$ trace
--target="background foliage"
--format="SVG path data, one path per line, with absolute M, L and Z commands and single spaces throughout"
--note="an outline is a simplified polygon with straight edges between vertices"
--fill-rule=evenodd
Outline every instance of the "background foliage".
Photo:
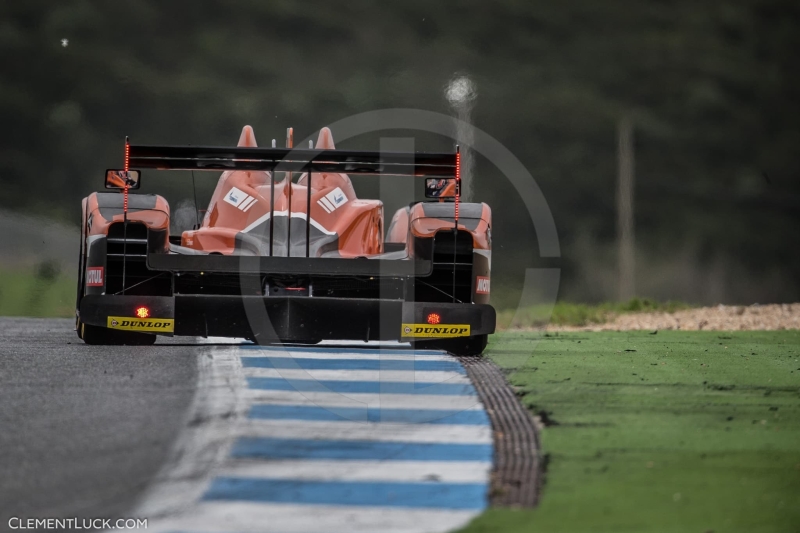
M 455 73 L 468 73 L 478 90 L 473 122 L 515 152 L 543 189 L 559 228 L 563 258 L 556 263 L 539 260 L 535 250 L 519 247 L 520 236 L 534 231 L 507 181 L 483 160 L 477 162 L 476 196 L 494 206 L 495 270 L 498 295 L 515 293 L 524 265 L 562 266 L 562 298 L 600 301 L 614 294 L 616 126 L 623 116 L 635 123 L 637 279 L 640 296 L 703 302 L 790 301 L 800 297 L 796 274 L 800 269 L 800 157 L 800 78 L 795 55 L 800 46 L 800 5 L 790 0 L 712 2 L 670 1 L 465 2 L 387 1 L 382 2 L 262 1 L 125 2 L 32 0 L 0 3 L 0 206 L 76 221 L 80 199 L 99 185 L 103 169 L 119 164 L 123 136 L 146 143 L 193 144 L 234 143 L 243 124 L 252 124 L 262 145 L 292 125 L 301 138 L 336 120 L 372 109 L 407 107 L 450 113 L 442 88 Z M 174 202 L 188 191 L 189 178 L 148 175 L 144 179 Z M 418 141 L 417 148 L 438 149 L 448 140 Z M 215 179 L 204 179 L 199 194 L 206 201 Z M 374 147 L 375 139 L 360 139 L 350 146 Z

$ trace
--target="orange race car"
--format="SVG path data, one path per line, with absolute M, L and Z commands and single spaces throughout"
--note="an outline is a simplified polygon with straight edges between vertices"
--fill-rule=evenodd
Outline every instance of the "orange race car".
M 408 153 L 335 150 L 330 130 L 323 127 L 315 148 L 293 149 L 290 128 L 285 148 L 257 148 L 252 128 L 244 127 L 237 147 L 146 146 L 125 144 L 125 169 L 107 171 L 106 187 L 115 191 L 93 193 L 82 201 L 81 263 L 76 310 L 78 335 L 88 344 L 150 344 L 160 335 L 245 337 L 259 343 L 285 342 L 314 343 L 324 340 L 400 340 L 464 355 L 480 355 L 495 327 L 495 310 L 490 306 L 491 212 L 486 204 L 460 202 L 460 153 Z M 162 196 L 128 193 L 140 187 L 140 173 L 138 169 L 223 171 L 201 224 L 179 235 L 170 235 L 170 208 Z M 348 174 L 425 177 L 426 202 L 416 202 L 396 212 L 385 237 L 382 201 L 358 199 Z

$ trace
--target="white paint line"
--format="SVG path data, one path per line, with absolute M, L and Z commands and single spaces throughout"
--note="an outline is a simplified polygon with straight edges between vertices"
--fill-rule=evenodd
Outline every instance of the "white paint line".
M 463 526 L 480 513 L 475 511 L 412 509 L 393 507 L 360 507 L 233 502 L 216 502 L 204 501 L 184 517 L 158 524 L 156 531 L 191 531 L 201 533 L 210 532 L 233 531 L 245 533 L 317 533 L 324 531 L 331 533 L 371 532 L 392 533 L 412 533 L 436 531 L 449 531 Z M 147 531 L 154 531 L 153 525 Z
M 322 407 L 354 407 L 415 409 L 422 411 L 427 409 L 442 410 L 473 410 L 482 408 L 478 396 L 463 396 L 395 394 L 353 393 L 344 394 L 338 393 L 287 391 L 248 390 L 243 393 L 250 403 L 262 403 L 286 405 L 312 405 Z
M 388 348 L 395 347 L 403 347 L 410 348 L 410 343 L 396 340 L 391 341 L 379 340 L 364 341 L 350 340 L 334 340 L 325 340 L 320 342 L 317 346 L 341 346 L 343 345 L 357 347 L 361 346 L 368 347 L 384 347 Z
M 220 344 L 229 345 L 253 345 L 253 343 L 247 339 L 243 338 L 239 338 L 217 337 L 212 336 L 210 337 L 202 338 L 198 338 L 199 344 L 220 345 Z
M 399 353 L 395 350 L 387 353 L 377 353 L 373 352 L 359 353 L 357 349 L 350 352 L 328 352 L 306 351 L 300 348 L 290 350 L 265 346 L 263 349 L 255 348 L 248 348 L 241 353 L 241 357 L 290 357 L 295 359 L 334 360 L 359 360 L 370 361 L 374 360 L 387 361 L 420 361 L 457 362 L 453 357 L 445 354 L 439 355 L 416 355 L 411 351 L 407 354 Z
M 260 217 L 245 228 L 242 232 L 246 233 L 270 219 L 270 213 L 267 213 Z M 311 225 L 327 235 L 335 235 L 336 233 L 328 230 L 312 218 L 311 221 Z M 299 218 L 307 221 L 307 217 L 305 213 L 292 212 L 291 218 Z M 287 217 L 289 214 L 288 210 L 286 211 L 275 211 L 274 214 L 277 217 Z
M 367 370 L 337 370 L 315 369 L 282 369 L 249 367 L 243 369 L 244 375 L 248 377 L 257 377 L 280 378 L 289 380 L 293 379 L 335 381 L 368 381 L 426 383 L 470 384 L 471 382 L 467 376 L 458 372 L 438 371 Z
M 380 461 L 340 461 L 316 460 L 312 461 L 292 460 L 270 461 L 237 460 L 231 463 L 218 472 L 219 476 L 251 478 L 332 481 L 373 481 L 396 482 L 415 482 L 434 481 L 448 483 L 482 483 L 487 481 L 492 467 L 491 462 Z
M 237 434 L 242 437 L 258 437 L 292 439 L 325 440 L 365 440 L 386 442 L 436 443 L 479 444 L 492 444 L 492 431 L 490 427 L 481 425 L 416 424 L 340 421 L 303 421 L 292 423 L 286 420 L 249 419 L 240 425 Z
M 194 503 L 201 497 L 214 473 L 213 469 L 229 455 L 229 450 L 235 438 L 236 423 L 247 411 L 241 394 L 246 386 L 241 370 L 238 347 L 201 348 L 198 358 L 198 380 L 192 406 L 167 462 L 153 480 L 131 515 L 154 518 L 175 513 Z
M 323 197 L 317 202 L 329 213 L 336 209 L 335 208 L 335 207 L 327 198 Z
M 243 212 L 246 212 L 256 204 L 257 202 L 256 198 L 251 198 L 251 201 L 247 201 L 249 202 L 245 206 L 241 208 Z

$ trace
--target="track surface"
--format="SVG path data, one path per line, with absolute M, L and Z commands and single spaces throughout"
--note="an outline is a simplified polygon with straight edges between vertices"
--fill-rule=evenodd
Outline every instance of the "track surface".
M 9 517 L 122 517 L 132 506 L 164 462 L 182 425 L 193 396 L 196 380 L 197 346 L 159 345 L 153 347 L 115 347 L 111 353 L 107 348 L 86 346 L 76 337 L 70 320 L 19 319 L 0 318 L 0 530 L 7 530 Z
M 247 344 L 209 347 L 201 359 L 200 386 L 191 419 L 201 421 L 182 437 L 172 458 L 135 514 L 151 517 L 151 531 L 230 532 L 319 532 L 392 531 L 403 532 L 450 531 L 467 523 L 487 506 L 493 450 L 490 422 L 461 362 L 441 351 L 411 350 L 408 346 L 372 345 L 278 346 L 262 347 Z M 208 462 L 213 449 L 214 468 L 201 468 Z M 174 494 L 194 494 L 180 502 Z
M 0 497 L 0 528 L 8 528 L 8 517 L 150 517 L 153 530 L 264 531 L 360 530 L 445 531 L 463 524 L 487 506 L 492 453 L 490 422 L 461 363 L 443 352 L 414 352 L 404 348 L 294 347 L 214 346 L 170 344 L 151 347 L 88 347 L 76 339 L 67 320 L 0 319 Z

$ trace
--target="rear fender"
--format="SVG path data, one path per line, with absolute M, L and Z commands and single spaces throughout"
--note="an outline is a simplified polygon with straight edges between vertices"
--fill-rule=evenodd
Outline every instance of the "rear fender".
M 408 215 L 410 234 L 415 238 L 432 238 L 439 230 L 452 230 L 454 226 L 455 203 L 450 202 L 422 202 L 412 206 Z M 459 208 L 458 230 L 469 231 L 473 238 L 473 248 L 484 250 L 491 250 L 491 210 L 486 203 L 460 203 Z
M 157 195 L 129 194 L 127 218 L 128 231 L 120 231 L 125 219 L 123 212 L 124 195 L 120 193 L 102 193 L 93 193 L 83 200 L 82 256 L 83 268 L 81 274 L 85 294 L 105 294 L 109 269 L 116 270 L 117 264 L 109 265 L 109 246 L 120 248 L 116 243 L 109 243 L 109 231 L 115 227 L 112 242 L 124 237 L 123 249 L 127 257 L 146 255 L 150 253 L 166 253 L 169 249 L 169 234 L 170 214 L 169 205 L 163 197 Z
M 488 303 L 490 290 L 491 254 L 491 210 L 486 203 L 460 203 L 459 208 L 458 229 L 459 235 L 455 243 L 457 255 L 470 254 L 469 238 L 465 241 L 464 236 L 469 235 L 471 239 L 472 265 L 471 282 L 463 281 L 471 285 L 469 297 L 473 303 Z M 434 270 L 453 269 L 446 264 L 448 255 L 442 256 L 441 246 L 448 240 L 447 233 L 452 233 L 455 226 L 455 202 L 425 202 L 415 204 L 409 207 L 407 216 L 408 248 L 413 255 L 421 259 L 434 259 Z M 393 220 L 397 233 L 403 223 L 403 215 L 398 212 Z M 439 252 L 435 251 L 435 241 L 440 241 Z M 450 249 L 454 246 L 450 237 Z M 463 299 L 468 296 L 462 292 Z M 442 234 L 438 240 L 436 234 Z
M 392 219 L 387 231 L 386 242 L 389 243 L 395 243 L 406 244 L 408 239 L 409 215 L 411 208 L 412 207 L 408 206 L 397 210 Z

